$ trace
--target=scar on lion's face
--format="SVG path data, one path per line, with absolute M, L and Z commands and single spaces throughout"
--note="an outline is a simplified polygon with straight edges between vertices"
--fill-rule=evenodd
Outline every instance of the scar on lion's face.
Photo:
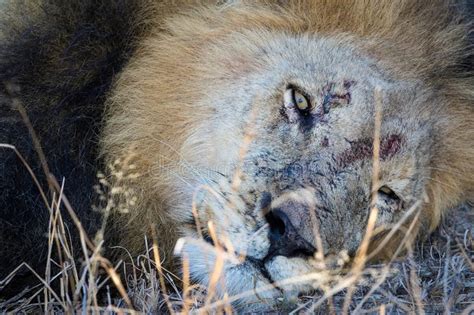
M 350 148 L 345 150 L 337 156 L 337 163 L 342 169 L 358 161 L 366 159 L 373 157 L 373 139 L 366 138 L 364 139 L 358 140 L 350 142 Z M 401 149 L 405 141 L 403 137 L 397 134 L 391 134 L 391 135 L 384 137 L 380 140 L 380 159 L 385 160 L 392 157 L 398 153 Z

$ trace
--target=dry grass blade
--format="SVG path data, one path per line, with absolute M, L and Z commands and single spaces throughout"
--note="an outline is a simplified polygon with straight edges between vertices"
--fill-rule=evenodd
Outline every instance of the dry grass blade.
M 121 280 L 119 275 L 110 263 L 109 261 L 103 258 L 98 257 L 97 259 L 99 260 L 103 268 L 106 270 L 114 284 L 119 291 L 121 296 L 125 301 L 128 306 L 130 311 L 133 312 L 133 304 L 128 296 L 127 292 Z
M 81 223 L 67 197 L 63 194 L 61 194 L 61 200 L 68 212 L 76 227 L 80 234 L 81 241 L 86 243 L 90 250 L 94 250 L 96 245 L 91 241 Z M 56 178 L 51 174 L 49 174 L 48 177 L 55 190 L 59 192 L 61 188 Z M 84 252 L 87 252 L 87 248 L 83 248 Z
M 420 281 L 416 273 L 416 264 L 414 261 L 414 257 L 412 244 L 409 243 L 407 244 L 409 261 L 410 270 L 410 274 L 409 278 L 412 292 L 411 296 L 413 297 L 415 304 L 417 308 L 417 314 L 424 315 L 425 313 L 422 298 L 422 291 L 420 287 Z
M 7 144 L 1 144 L 0 142 L 0 148 L 4 148 L 9 149 L 14 151 L 16 155 L 27 170 L 34 182 L 37 187 L 41 197 L 47 208 L 49 209 L 50 207 L 48 200 L 48 199 L 36 176 L 30 166 L 22 155 L 17 149 L 15 146 Z
M 376 208 L 377 198 L 377 191 L 379 184 L 380 162 L 379 158 L 380 154 L 381 125 L 382 121 L 382 91 L 380 87 L 376 87 L 374 92 L 375 106 L 374 130 L 373 151 L 372 186 L 371 202 L 370 209 L 370 213 L 365 234 L 355 258 L 353 267 L 351 271 L 354 275 L 359 275 L 364 267 L 367 259 L 367 254 L 370 242 L 373 235 L 378 214 L 378 209 Z M 352 296 L 354 289 L 355 291 L 353 284 L 348 290 L 342 313 L 347 314 L 349 310 Z
M 190 273 L 189 260 L 188 256 L 185 254 L 183 256 L 182 254 L 182 259 L 183 281 L 183 306 L 182 313 L 184 314 L 188 314 L 190 309 L 190 305 L 192 304 L 190 295 L 191 294 L 190 289 Z
M 152 226 L 153 248 L 153 255 L 160 282 L 160 286 L 164 296 L 168 310 L 172 315 L 174 312 L 173 308 L 169 300 L 169 298 L 164 278 L 159 249 L 158 245 L 157 240 L 156 226 Z
M 58 303 L 60 303 L 62 308 L 66 310 L 67 308 L 65 304 L 63 304 L 62 300 L 57 294 L 51 287 L 49 283 L 44 280 L 32 267 L 25 263 L 23 263 L 22 266 L 26 267 L 44 286 L 50 293 Z
M 40 163 L 44 173 L 47 177 L 48 184 L 51 192 L 54 191 L 50 182 L 49 181 L 48 175 L 51 174 L 46 158 L 39 140 L 29 118 L 25 108 L 17 97 L 14 95 L 19 92 L 19 87 L 10 83 L 6 83 L 5 85 L 7 93 L 9 93 L 12 103 L 13 108 L 17 110 L 20 114 L 22 118 L 25 125 L 28 129 L 30 136 L 32 139 L 34 147 L 40 161 Z
M 208 287 L 208 295 L 206 299 L 206 305 L 210 304 L 216 292 L 216 287 L 221 276 L 224 268 L 224 264 L 225 258 L 224 256 L 219 254 L 219 253 L 224 251 L 220 244 L 212 221 L 208 221 L 208 230 L 211 237 L 216 247 L 217 251 L 216 259 L 214 263 L 214 267 L 211 274 Z

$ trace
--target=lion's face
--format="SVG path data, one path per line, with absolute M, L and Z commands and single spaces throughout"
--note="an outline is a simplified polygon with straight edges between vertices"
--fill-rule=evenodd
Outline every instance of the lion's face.
M 318 277 L 303 276 L 323 268 L 317 258 L 322 252 L 327 259 L 326 263 L 334 268 L 341 267 L 355 255 L 366 231 L 372 197 L 376 196 L 378 232 L 399 222 L 416 203 L 423 200 L 430 174 L 429 166 L 435 133 L 432 119 L 437 115 L 430 106 L 429 93 L 419 83 L 397 80 L 378 68 L 375 61 L 363 56 L 345 40 L 261 34 L 260 38 L 237 35 L 231 42 L 239 43 L 231 55 L 219 51 L 222 44 L 205 48 L 201 65 L 206 82 L 199 105 L 213 108 L 212 120 L 202 121 L 187 139 L 180 152 L 194 171 L 185 171 L 185 176 L 176 182 L 189 197 L 174 201 L 181 212 L 179 217 L 187 223 L 183 233 L 191 238 L 201 235 L 209 242 L 241 256 L 239 260 L 228 258 L 217 286 L 232 295 L 248 291 L 276 282 L 276 287 L 260 293 L 259 299 L 305 292 L 318 286 Z M 214 266 L 216 252 L 204 245 L 187 241 L 182 252 L 189 259 L 191 275 L 207 284 Z M 373 151 L 376 104 L 375 91 L 381 89 L 381 119 L 378 180 L 373 188 Z M 205 57 L 207 53 L 220 57 L 211 60 Z M 397 246 L 384 246 L 391 253 Z
M 221 7 L 203 6 L 159 23 L 121 74 L 108 103 L 107 119 L 101 149 L 109 164 L 134 152 L 137 180 L 128 184 L 138 196 L 130 210 L 123 239 L 124 247 L 140 250 L 150 223 L 158 223 L 160 244 L 174 243 L 176 238 L 185 237 L 176 247 L 179 258 L 187 261 L 192 278 L 222 295 L 226 292 L 242 301 L 262 303 L 320 288 L 327 268 L 337 274 L 356 256 L 367 229 L 372 203 L 378 211 L 370 254 L 376 259 L 395 255 L 402 239 L 417 236 L 419 230 L 436 228 L 445 209 L 472 197 L 472 86 L 470 78 L 459 73 L 461 39 L 465 37 L 463 28 L 445 28 L 428 5 L 426 11 L 407 3 L 393 6 L 392 2 L 357 3 L 358 10 L 345 10 L 338 1 L 277 1 L 285 7 L 273 6 L 267 1 L 233 1 Z M 379 166 L 374 171 L 374 142 L 378 151 Z M 386 232 L 395 226 L 401 233 Z M 160 245 L 166 255 L 168 245 Z

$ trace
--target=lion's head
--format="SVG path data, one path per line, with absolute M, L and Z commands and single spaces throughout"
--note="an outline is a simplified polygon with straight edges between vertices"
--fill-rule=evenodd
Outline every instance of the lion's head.
M 133 215 L 136 227 L 162 220 L 160 238 L 173 239 L 184 236 L 179 255 L 189 261 L 191 276 L 200 283 L 215 285 L 220 294 L 238 295 L 248 291 L 247 300 L 260 301 L 310 291 L 322 283 L 313 272 L 326 268 L 342 268 L 356 256 L 365 235 L 372 206 L 378 210 L 370 253 L 374 258 L 395 255 L 403 239 L 412 240 L 419 230 L 429 231 L 437 225 L 443 211 L 472 192 L 472 130 L 473 115 L 467 77 L 461 78 L 454 66 L 461 61 L 464 26 L 439 12 L 445 6 L 442 1 L 423 1 L 420 6 L 404 0 L 394 7 L 389 0 L 366 6 L 365 11 L 357 5 L 348 13 L 339 2 L 301 1 L 299 5 L 239 4 L 198 8 L 158 24 L 167 31 L 150 36 L 138 54 L 121 76 L 109 105 L 109 118 L 103 146 L 106 156 L 112 161 L 134 147 L 143 176 L 134 185 L 140 197 Z M 224 264 L 214 280 L 212 275 L 220 258 Z M 165 227 L 172 224 L 179 232 L 169 232 Z M 429 25 L 431 34 L 424 34 Z M 264 288 L 255 295 L 255 288 Z M 430 47 L 438 41 L 440 47 Z

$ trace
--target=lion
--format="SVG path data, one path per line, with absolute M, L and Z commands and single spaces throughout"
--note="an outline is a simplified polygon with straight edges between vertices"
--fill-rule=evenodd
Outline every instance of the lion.
M 248 305 L 275 304 L 280 298 L 312 292 L 320 283 L 312 275 L 319 270 L 370 260 L 385 260 L 401 254 L 406 246 L 432 232 L 453 206 L 473 199 L 474 187 L 474 87 L 471 28 L 462 3 L 442 0 L 355 1 L 350 0 L 246 1 L 182 1 L 143 2 L 123 17 L 114 17 L 116 25 L 121 25 L 112 41 L 119 55 L 116 69 L 106 65 L 105 86 L 90 99 L 83 97 L 100 85 L 101 74 L 90 67 L 107 53 L 99 47 L 90 53 L 66 54 L 81 44 L 81 32 L 75 32 L 49 52 L 61 65 L 71 62 L 78 67 L 64 68 L 76 72 L 60 73 L 67 87 L 74 87 L 78 101 L 64 93 L 48 95 L 25 74 L 7 76 L 21 86 L 18 96 L 32 112 L 42 107 L 34 102 L 36 95 L 54 109 L 61 100 L 86 112 L 93 122 L 73 140 L 93 152 L 81 163 L 89 173 L 107 165 L 130 160 L 134 176 L 108 174 L 127 188 L 127 193 L 115 195 L 128 206 L 111 214 L 109 245 L 119 244 L 136 253 L 143 249 L 143 237 L 155 227 L 160 248 L 169 261 L 173 255 L 188 262 L 191 279 L 205 286 L 214 286 L 217 296 L 241 296 L 237 301 Z M 223 265 L 215 280 L 213 272 L 220 259 Z M 85 62 L 86 74 L 81 73 L 80 58 Z M 50 81 L 57 83 L 56 78 L 44 77 L 47 88 Z M 44 61 L 35 71 L 52 66 Z M 101 6 L 93 18 L 106 11 Z M 86 194 L 86 205 L 93 198 Z

